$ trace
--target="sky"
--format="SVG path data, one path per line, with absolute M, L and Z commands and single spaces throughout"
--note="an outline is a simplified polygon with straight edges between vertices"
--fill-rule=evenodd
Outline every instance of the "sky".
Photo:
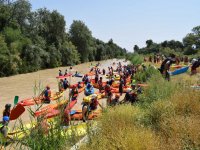
M 112 38 L 114 42 L 123 48 L 125 48 L 129 51 L 133 51 L 134 44 L 144 48 L 146 40 L 151 39 L 155 42 L 161 42 L 165 40 L 177 40 L 182 41 L 183 37 L 190 33 L 192 28 L 196 26 L 200 25 L 200 20 L 199 16 L 200 12 L 199 5 L 200 7 L 200 0 L 30 0 L 32 7 L 32 11 L 45 7 L 50 10 L 56 10 L 60 13 L 65 17 L 66 25 L 66 29 L 69 30 L 70 26 L 74 20 L 82 20 L 88 27 L 91 30 L 94 37 L 104 41 L 105 42 Z

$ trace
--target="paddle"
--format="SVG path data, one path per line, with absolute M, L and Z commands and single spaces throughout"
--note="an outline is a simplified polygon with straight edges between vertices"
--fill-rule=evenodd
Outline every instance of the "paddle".
M 17 104 L 11 111 L 10 118 L 10 120 L 16 120 L 21 114 L 22 116 L 22 114 L 25 110 L 25 109 L 21 104 Z
M 14 99 L 14 106 L 16 106 L 18 102 L 19 98 L 19 96 L 15 96 Z
M 70 113 L 70 115 L 74 115 L 76 112 L 76 110 L 71 110 Z

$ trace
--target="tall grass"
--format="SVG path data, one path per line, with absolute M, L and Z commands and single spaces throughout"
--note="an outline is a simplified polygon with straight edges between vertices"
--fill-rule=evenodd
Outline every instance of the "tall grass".
M 173 150 L 182 149 L 195 150 L 200 149 L 200 130 L 199 126 L 200 120 L 200 93 L 188 87 L 188 83 L 186 83 L 182 80 L 174 81 L 170 82 L 166 81 L 159 76 L 155 75 L 148 82 L 149 86 L 139 98 L 139 102 L 133 106 L 129 105 L 124 105 L 111 108 L 103 115 L 98 124 L 99 129 L 97 133 L 93 134 L 90 134 L 91 138 L 91 142 L 82 146 L 81 149 L 112 149 L 128 150 L 137 149 L 152 149 L 150 150 L 159 149 L 166 149 Z

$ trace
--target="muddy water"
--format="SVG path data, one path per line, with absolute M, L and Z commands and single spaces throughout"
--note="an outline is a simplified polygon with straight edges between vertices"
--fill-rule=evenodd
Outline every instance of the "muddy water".
M 38 88 L 40 82 L 41 83 L 41 87 L 45 87 L 47 84 L 51 86 L 52 91 L 58 91 L 58 81 L 55 77 L 58 75 L 58 71 L 59 69 L 63 71 L 63 74 L 66 68 L 69 72 L 69 67 L 58 67 L 60 68 L 48 69 L 39 71 L 31 73 L 24 74 L 12 76 L 10 77 L 0 78 L 0 113 L 3 113 L 2 112 L 6 103 L 11 103 L 13 106 L 13 100 L 15 95 L 19 96 L 20 101 L 21 100 L 25 98 L 33 97 L 35 94 L 34 95 L 34 90 L 35 84 Z M 72 70 L 70 71 L 74 74 L 76 70 L 82 74 L 88 73 L 90 69 L 91 65 L 91 61 L 90 63 L 86 63 L 74 66 Z M 111 60 L 101 61 L 100 69 L 104 68 L 107 69 L 107 67 L 112 65 L 113 62 L 123 62 L 123 60 L 116 60 L 115 59 Z M 30 116 L 27 110 L 30 107 L 26 107 L 26 112 L 21 116 L 22 120 L 26 123 L 30 121 Z M 79 95 L 78 99 L 78 103 L 75 105 L 74 109 L 81 109 L 81 105 L 82 99 L 85 96 L 83 92 Z M 76 82 L 81 81 L 81 78 L 71 77 L 67 79 L 70 80 L 71 84 L 78 83 Z M 67 99 L 68 98 L 69 90 L 67 90 L 64 95 L 65 99 Z M 101 104 L 105 107 L 106 105 L 105 100 L 101 100 Z M 14 121 L 10 122 L 10 126 L 13 126 L 14 122 L 12 122 Z M 32 106 L 31 109 L 35 110 L 35 106 Z M 92 62 L 92 65 L 94 65 L 98 62 Z M 0 114 L 0 118 L 3 115 L 1 114 Z

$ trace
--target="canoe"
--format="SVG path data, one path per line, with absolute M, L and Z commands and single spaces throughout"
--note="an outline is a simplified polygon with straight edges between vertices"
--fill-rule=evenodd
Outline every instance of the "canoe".
M 63 100 L 55 104 L 48 104 L 47 106 L 43 107 L 37 111 L 36 111 L 34 115 L 36 116 L 34 117 L 37 117 L 41 115 L 46 114 L 50 112 L 54 109 L 57 109 L 61 107 L 66 104 L 67 104 L 68 100 Z
M 176 70 L 170 73 L 172 75 L 176 75 L 184 73 L 188 71 L 189 67 L 189 66 L 185 67 L 184 67 Z
M 41 95 L 40 97 L 32 98 L 28 98 L 23 100 L 19 102 L 17 102 L 23 106 L 29 106 L 37 104 L 41 104 L 43 100 L 43 98 Z M 63 96 L 63 92 L 58 92 L 54 93 L 50 99 L 51 100 L 56 100 L 62 97 Z

